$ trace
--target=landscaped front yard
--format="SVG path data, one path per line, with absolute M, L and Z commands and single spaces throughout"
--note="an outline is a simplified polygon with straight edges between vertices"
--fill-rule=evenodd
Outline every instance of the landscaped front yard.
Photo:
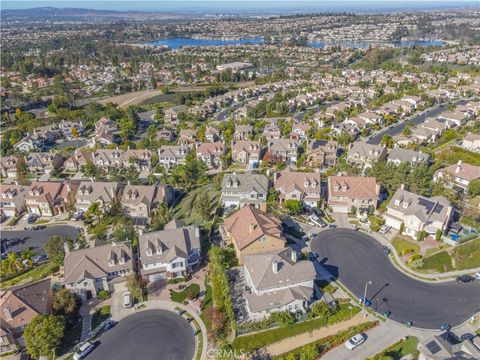
M 92 329 L 97 329 L 95 328 L 101 324 L 101 323 L 109 318 L 111 312 L 110 305 L 105 305 L 98 309 L 94 314 L 92 318 L 92 326 L 91 324 Z
M 200 286 L 197 284 L 192 284 L 187 287 L 181 291 L 177 292 L 172 290 L 171 295 L 171 300 L 176 302 L 183 303 L 187 298 L 190 299 L 197 298 L 200 292 Z
M 418 352 L 417 348 L 418 344 L 418 338 L 411 336 L 406 340 L 403 339 L 389 347 L 369 360 L 398 360 L 408 355 L 413 355 L 415 358 L 418 357 Z
M 392 245 L 395 249 L 400 257 L 409 253 L 418 253 L 420 250 L 420 245 L 419 245 L 412 241 L 407 240 L 401 237 L 397 236 L 391 241 Z

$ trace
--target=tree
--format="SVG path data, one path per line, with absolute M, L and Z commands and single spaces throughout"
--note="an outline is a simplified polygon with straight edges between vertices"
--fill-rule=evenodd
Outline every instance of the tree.
M 210 219 L 211 210 L 210 205 L 210 201 L 208 193 L 205 191 L 201 191 L 199 195 L 198 194 L 195 200 L 194 206 L 196 210 L 200 215 L 203 220 L 206 221 Z
M 29 267 L 32 267 L 33 263 L 32 259 L 33 255 L 33 251 L 29 248 L 25 248 L 22 252 L 21 257 L 21 259 L 27 263 Z
M 468 195 L 473 197 L 476 196 L 480 196 L 480 179 L 477 179 L 470 182 L 468 188 Z
M 294 316 L 291 312 L 287 311 L 284 311 L 280 312 L 273 312 L 271 316 L 273 320 L 277 323 L 282 326 L 289 326 L 293 325 L 296 321 Z
M 50 356 L 52 351 L 60 344 L 64 334 L 64 322 L 61 316 L 48 315 L 38 314 L 26 327 L 24 333 L 27 354 L 36 359 L 44 357 Z
M 126 276 L 126 286 L 131 295 L 132 299 L 139 301 L 139 302 L 143 300 L 143 296 L 145 287 L 145 283 L 143 279 L 135 274 L 131 274 Z
M 64 244 L 66 240 L 64 238 L 56 235 L 50 237 L 44 247 L 44 249 L 48 256 L 51 261 L 58 265 L 62 265 L 65 255 Z
M 8 268 L 11 273 L 18 273 L 18 270 L 21 269 L 22 265 L 22 263 L 15 252 L 9 252 L 7 255 L 7 266 Z
M 284 201 L 284 207 L 288 209 L 290 213 L 294 214 L 298 214 L 300 213 L 302 208 L 302 204 L 300 201 L 292 199 L 291 199 Z
M 72 314 L 73 314 L 76 308 L 76 301 L 74 296 L 67 288 L 63 287 L 54 292 L 53 308 L 55 312 L 55 314 L 63 316 L 67 318 Z
M 384 134 L 380 143 L 388 148 L 393 148 L 393 144 L 394 142 L 392 136 L 388 134 Z
M 328 317 L 331 313 L 330 309 L 328 305 L 325 301 L 316 301 L 312 306 L 309 315 L 311 318 L 320 317 Z
M 100 203 L 96 202 L 92 202 L 94 203 L 91 203 L 86 212 L 85 215 L 86 218 L 90 218 L 92 219 L 94 224 L 98 224 L 100 221 L 101 211 L 100 207 Z
M 171 221 L 172 216 L 171 207 L 170 209 L 166 203 L 161 203 L 158 207 L 156 212 L 154 216 L 152 218 L 151 227 L 153 231 L 163 230 L 164 226 L 169 222 Z

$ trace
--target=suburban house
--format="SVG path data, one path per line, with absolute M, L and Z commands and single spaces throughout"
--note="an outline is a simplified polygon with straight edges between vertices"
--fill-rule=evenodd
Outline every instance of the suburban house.
M 235 127 L 234 135 L 234 139 L 238 141 L 243 140 L 248 140 L 253 133 L 253 126 L 249 125 L 245 125 L 237 124 Z
M 179 134 L 179 136 L 177 140 L 178 145 L 185 146 L 195 143 L 196 139 L 197 131 L 193 129 L 182 129 Z
M 375 162 L 387 159 L 386 158 L 387 152 L 385 147 L 369 144 L 365 142 L 358 141 L 354 142 L 347 155 L 347 162 L 354 165 L 359 166 L 363 168 L 371 167 Z
M 103 290 L 110 292 L 117 290 L 123 290 L 125 287 L 125 276 L 134 273 L 134 260 L 130 243 L 126 242 L 118 243 L 113 242 L 104 245 L 71 251 L 66 251 L 64 262 L 64 278 L 63 282 L 67 289 L 76 294 L 84 300 L 96 298 L 99 292 Z M 64 249 L 68 250 L 67 245 Z
M 259 163 L 261 156 L 262 149 L 259 141 L 240 140 L 232 144 L 232 150 L 231 148 L 232 158 L 233 162 L 244 165 L 251 164 Z
M 202 143 L 198 145 L 196 151 L 196 155 L 197 159 L 202 160 L 209 167 L 221 167 L 222 163 L 222 158 L 225 153 L 225 147 L 224 143 L 218 142 L 212 143 Z
M 370 207 L 376 208 L 379 200 L 381 186 L 377 183 L 375 178 L 371 177 L 339 176 L 328 176 L 328 206 L 331 207 L 333 212 L 347 213 L 355 209 L 360 210 L 361 212 L 366 210 Z
M 51 290 L 51 284 L 50 279 L 45 279 L 38 282 L 31 283 L 0 291 L 0 340 L 0 353 L 16 350 L 16 339 L 21 337 L 26 326 L 39 314 L 49 314 L 52 310 L 53 296 Z
M 430 156 L 426 153 L 405 149 L 398 147 L 394 147 L 388 155 L 387 161 L 398 165 L 402 163 L 408 163 L 412 165 L 415 164 L 424 164 L 428 166 L 430 162 Z
M 480 153 L 480 135 L 478 134 L 474 134 L 470 133 L 466 135 L 461 144 L 461 147 L 467 150 Z
M 183 222 L 178 220 L 172 220 L 170 223 L 166 224 L 164 230 L 140 234 L 139 241 L 140 272 L 143 277 L 151 281 L 176 278 L 185 276 L 193 272 L 193 267 L 200 262 L 201 256 L 200 229 L 197 225 L 184 226 Z
M 26 166 L 28 171 L 35 174 L 49 174 L 52 170 L 60 168 L 63 164 L 63 159 L 61 155 L 57 153 L 29 153 L 26 157 Z
M 186 146 L 166 145 L 162 145 L 158 151 L 159 163 L 163 166 L 168 169 L 172 166 L 184 164 L 187 156 L 190 152 L 190 147 Z
M 83 150 L 75 149 L 74 153 L 64 162 L 64 169 L 67 171 L 72 172 L 76 172 L 82 169 L 81 168 L 81 167 L 86 165 L 88 161 L 92 161 L 93 160 L 92 153 L 91 151 L 87 151 Z
M 26 135 L 26 136 L 16 143 L 15 142 L 14 148 L 20 152 L 24 153 L 28 153 L 35 150 L 40 149 L 41 149 L 43 145 L 43 141 L 41 139 L 29 134 Z
M 117 123 L 108 118 L 102 117 L 104 118 L 99 119 L 95 124 L 95 133 L 107 132 L 108 133 L 114 133 L 118 132 L 118 127 Z
M 67 212 L 75 203 L 75 194 L 77 188 L 75 184 L 67 180 L 63 182 L 33 182 L 25 196 L 25 205 L 28 213 L 46 217 L 50 217 Z
M 125 186 L 121 199 L 122 213 L 141 222 L 145 222 L 157 208 L 159 204 L 164 203 L 169 204 L 172 202 L 174 194 L 170 185 L 131 185 L 129 184 Z
M 403 185 L 396 192 L 387 206 L 387 210 L 384 216 L 386 224 L 400 231 L 403 223 L 403 234 L 410 236 L 414 239 L 418 238 L 420 232 L 425 231 L 427 234 L 434 235 L 439 231 L 444 232 L 450 224 L 453 213 L 453 208 L 450 204 L 447 199 L 441 196 L 429 198 L 412 193 L 404 189 Z
M 3 178 L 11 178 L 15 179 L 17 176 L 17 165 L 19 161 L 24 161 L 14 156 L 7 156 L 3 157 L 4 156 L 0 157 L 0 176 Z
M 281 137 L 281 130 L 279 126 L 275 124 L 267 124 L 264 129 L 262 133 L 262 137 L 263 135 L 267 140 L 280 139 Z
M 316 271 L 312 262 L 307 260 L 300 260 L 296 250 L 285 248 L 271 252 L 247 255 L 244 259 L 244 272 L 245 282 L 250 291 L 245 294 L 249 319 L 257 321 L 266 318 L 273 312 L 288 311 L 294 313 L 306 311 L 319 295 L 319 291 L 315 283 Z
M 150 172 L 152 168 L 151 164 L 152 152 L 146 149 L 129 149 L 124 152 L 123 157 L 123 163 L 124 167 L 134 166 L 139 172 Z
M 297 160 L 299 143 L 298 140 L 290 139 L 270 139 L 268 142 L 268 154 L 271 159 L 275 161 L 286 162 L 287 165 L 295 165 Z
M 321 168 L 331 166 L 335 166 L 337 162 L 339 149 L 338 142 L 334 141 L 326 140 L 315 140 L 308 143 L 307 150 L 306 164 L 311 167 L 319 167 Z
M 216 142 L 220 137 L 220 133 L 218 129 L 214 127 L 208 126 L 205 130 L 205 140 L 208 142 Z
M 102 210 L 106 207 L 111 205 L 113 201 L 118 198 L 121 190 L 121 185 L 117 182 L 108 182 L 86 181 L 80 182 L 76 196 L 76 209 L 86 211 L 92 203 L 97 202 Z
M 25 197 L 27 193 L 27 188 L 24 186 L 15 184 L 11 185 L 2 183 L 0 185 L 0 218 L 4 217 L 2 216 L 13 217 L 17 216 L 22 212 L 25 207 Z
M 250 205 L 260 209 L 266 212 L 266 204 L 268 193 L 269 180 L 265 175 L 248 173 L 244 174 L 225 174 L 222 181 L 221 201 L 224 207 L 232 207 L 230 206 L 241 207 Z
M 253 254 L 267 252 L 282 249 L 286 246 L 286 241 L 283 235 L 283 229 L 280 220 L 271 214 L 262 211 L 252 206 L 247 205 L 224 220 L 224 226 L 225 235 L 234 246 L 237 257 L 242 265 L 245 256 Z
M 316 207 L 321 199 L 321 184 L 320 173 L 295 172 L 289 167 L 280 172 L 274 174 L 274 187 L 279 193 L 279 198 L 281 202 L 288 200 L 295 200 L 299 201 L 304 205 L 312 207 Z
M 467 163 L 463 163 L 460 159 L 457 164 L 451 165 L 447 167 L 437 170 L 434 174 L 433 180 L 436 181 L 445 180 L 448 187 L 458 189 L 465 191 L 468 187 L 471 181 L 478 179 L 480 179 L 480 166 L 475 166 Z
M 107 170 L 107 169 L 112 167 L 119 168 L 123 168 L 124 151 L 117 149 L 97 149 L 92 156 L 92 160 L 95 166 L 99 167 L 99 168 Z

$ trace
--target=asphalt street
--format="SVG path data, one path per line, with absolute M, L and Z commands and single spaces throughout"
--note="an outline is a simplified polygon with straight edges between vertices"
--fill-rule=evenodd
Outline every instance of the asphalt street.
M 195 341 L 191 325 L 182 317 L 172 312 L 165 310 L 146 310 L 131 315 L 123 319 L 114 327 L 101 336 L 95 343 L 95 348 L 85 359 L 90 360 L 158 360 L 185 360 L 193 358 L 195 350 Z
M 393 136 L 401 133 L 407 124 L 411 122 L 418 125 L 424 122 L 428 117 L 432 118 L 436 118 L 441 113 L 448 110 L 446 106 L 438 106 L 430 110 L 428 110 L 423 114 L 414 116 L 405 121 L 401 123 L 385 129 L 381 131 L 375 135 L 371 138 L 367 140 L 367 143 L 377 145 L 381 143 L 382 137 L 386 134 Z M 461 100 L 454 104 L 460 105 L 465 105 L 468 101 Z
M 76 240 L 78 236 L 78 230 L 74 227 L 67 225 L 53 225 L 51 226 L 46 226 L 44 229 L 35 231 L 31 230 L 27 230 L 1 231 L 1 239 L 2 247 L 6 245 L 6 252 L 21 252 L 26 248 L 31 248 L 36 254 L 45 254 L 44 250 L 44 246 L 50 237 L 56 235 L 73 239 L 71 240 Z M 28 226 L 35 226 L 34 224 Z
M 411 321 L 415 327 L 430 329 L 438 329 L 441 323 L 446 322 L 454 326 L 458 325 L 466 321 L 474 314 L 480 310 L 480 280 L 465 284 L 459 284 L 455 280 L 439 283 L 430 283 L 417 280 L 405 275 L 394 267 L 383 251 L 382 247 L 375 239 L 364 233 L 348 229 L 332 229 L 321 232 L 311 243 L 311 250 L 319 255 L 319 260 L 331 274 L 337 278 L 357 297 L 363 296 L 365 289 L 366 282 L 371 280 L 372 284 L 368 286 L 367 299 L 371 300 L 372 304 L 371 308 L 381 314 L 388 310 L 392 313 L 390 318 L 404 324 Z

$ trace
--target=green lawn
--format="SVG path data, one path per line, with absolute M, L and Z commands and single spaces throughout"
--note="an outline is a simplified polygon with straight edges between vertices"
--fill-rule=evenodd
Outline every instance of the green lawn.
M 405 341 L 401 340 L 394 344 L 372 358 L 372 360 L 399 360 L 403 357 L 411 354 L 418 357 L 418 352 L 417 348 L 418 342 L 418 338 L 411 336 Z
M 452 255 L 455 265 L 455 270 L 464 270 L 473 268 L 480 267 L 480 238 L 472 240 L 465 243 L 456 247 L 452 251 Z
M 400 237 L 396 237 L 391 241 L 392 245 L 400 256 L 404 253 L 405 250 L 413 250 L 413 252 L 418 253 L 420 250 L 420 245 L 416 244 L 417 243 L 407 240 L 406 240 Z
M 25 284 L 26 283 L 38 281 L 46 278 L 53 273 L 58 270 L 58 266 L 51 262 L 47 262 L 22 273 L 19 275 L 9 279 L 1 282 L 1 288 L 8 288 L 13 286 Z
M 103 306 L 95 312 L 92 318 L 92 329 L 94 329 L 101 324 L 101 323 L 109 318 L 111 312 L 110 305 L 106 305 L 104 306 Z
M 456 146 L 452 146 L 441 150 L 435 156 L 436 163 L 456 164 L 460 160 L 471 165 L 480 166 L 480 154 L 474 153 Z
M 441 273 L 455 270 L 452 265 L 452 259 L 447 251 L 441 251 L 430 256 L 423 258 L 423 264 L 417 268 L 423 270 L 433 270 L 436 272 Z
M 338 288 L 332 284 L 332 283 L 325 280 L 317 280 L 316 283 L 319 288 L 324 292 L 334 293 Z
M 348 310 L 349 304 L 339 304 L 340 309 L 335 314 L 328 317 L 319 317 L 312 320 L 309 320 L 296 323 L 287 327 L 280 327 L 248 335 L 240 336 L 235 339 L 232 344 L 233 349 L 238 352 L 242 350 L 246 352 L 251 352 L 287 338 L 311 331 L 349 319 L 359 312 L 360 309 L 356 306 Z
M 213 210 L 218 202 L 220 197 L 220 192 L 215 190 L 212 185 L 205 185 L 186 194 L 176 206 L 173 210 L 173 217 L 176 219 L 182 219 L 186 225 L 195 224 L 200 224 L 204 222 L 200 215 L 195 208 L 195 200 L 198 195 L 203 192 L 207 192 L 209 194 L 210 202 L 211 209 Z M 212 216 L 213 219 L 213 213 Z
M 370 223 L 370 229 L 373 231 L 378 231 L 380 228 L 385 222 L 386 221 L 382 218 L 374 215 L 367 216 Z
M 174 291 L 171 292 L 171 300 L 174 301 L 181 303 L 187 299 L 191 294 L 199 296 L 198 295 L 200 291 L 200 286 L 197 284 L 192 284 L 187 287 L 181 291 L 178 292 Z

